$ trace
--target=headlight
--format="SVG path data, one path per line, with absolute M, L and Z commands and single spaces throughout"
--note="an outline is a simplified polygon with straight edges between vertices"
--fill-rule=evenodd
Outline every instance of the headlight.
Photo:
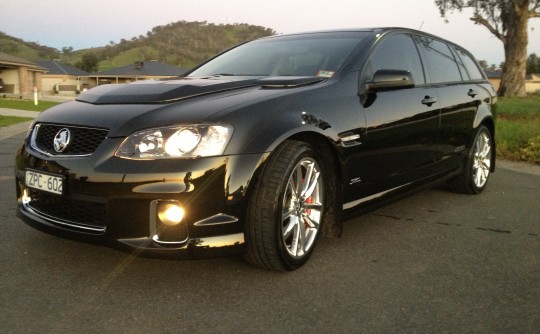
M 156 159 L 179 158 L 189 158 L 222 155 L 234 129 L 230 126 L 224 125 L 188 125 L 182 126 L 156 128 L 139 131 L 132 134 L 126 138 L 115 153 L 116 157 L 131 159 Z

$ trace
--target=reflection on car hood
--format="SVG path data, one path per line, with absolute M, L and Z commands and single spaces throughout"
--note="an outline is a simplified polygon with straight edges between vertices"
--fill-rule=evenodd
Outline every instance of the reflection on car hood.
M 95 104 L 134 104 L 157 103 L 164 103 L 197 96 L 219 92 L 249 87 L 260 86 L 264 88 L 290 88 L 307 85 L 319 82 L 324 80 L 324 78 L 316 77 L 232 77 L 217 76 L 213 77 L 193 78 L 187 77 L 174 80 L 154 81 L 143 81 L 130 84 L 120 84 L 102 85 L 82 93 L 77 99 L 77 101 Z

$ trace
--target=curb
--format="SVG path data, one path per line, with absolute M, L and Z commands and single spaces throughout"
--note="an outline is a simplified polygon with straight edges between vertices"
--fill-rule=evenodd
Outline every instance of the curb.
M 530 163 L 523 162 L 519 162 L 507 160 L 497 159 L 496 166 L 496 170 L 499 168 L 513 171 L 533 175 L 540 176 L 540 166 Z

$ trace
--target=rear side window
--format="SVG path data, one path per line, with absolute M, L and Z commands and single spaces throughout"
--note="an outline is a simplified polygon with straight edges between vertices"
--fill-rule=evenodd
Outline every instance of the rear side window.
M 483 76 L 475 62 L 469 54 L 463 50 L 459 48 L 456 48 L 456 52 L 461 60 L 462 60 L 463 65 L 465 68 L 468 75 L 471 80 L 478 80 L 483 79 Z
M 462 79 L 458 66 L 451 51 L 446 43 L 424 36 L 422 36 L 417 39 L 427 61 L 430 75 L 431 83 L 440 83 L 461 81 Z
M 377 70 L 404 70 L 408 71 L 412 74 L 415 85 L 420 85 L 425 84 L 424 72 L 417 48 L 410 35 L 401 34 L 390 36 L 381 41 L 373 53 L 371 54 L 364 71 L 364 76 L 368 82 Z

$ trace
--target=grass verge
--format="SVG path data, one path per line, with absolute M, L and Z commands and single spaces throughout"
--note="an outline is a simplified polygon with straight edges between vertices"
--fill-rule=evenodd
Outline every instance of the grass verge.
M 540 95 L 531 95 L 521 98 L 499 98 L 497 108 L 496 133 L 497 155 L 502 158 L 517 161 L 524 161 L 540 165 Z
M 60 103 L 57 102 L 43 101 L 39 101 L 39 103 L 36 107 L 33 100 L 24 100 L 5 98 L 0 98 L 0 108 L 16 109 L 34 111 L 41 112 Z
M 16 124 L 28 121 L 33 120 L 33 118 L 24 117 L 8 116 L 4 116 L 0 115 L 0 127 L 2 127 Z

